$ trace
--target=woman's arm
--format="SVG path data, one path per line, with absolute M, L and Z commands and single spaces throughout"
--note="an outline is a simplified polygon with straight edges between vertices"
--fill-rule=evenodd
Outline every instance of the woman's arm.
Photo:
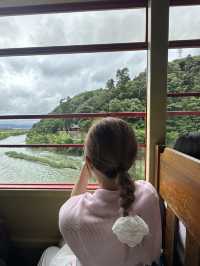
M 81 170 L 81 172 L 78 180 L 74 186 L 72 191 L 71 193 L 71 197 L 73 196 L 82 194 L 86 192 L 87 190 L 88 180 L 90 176 L 90 172 L 87 162 L 83 165 L 83 166 Z

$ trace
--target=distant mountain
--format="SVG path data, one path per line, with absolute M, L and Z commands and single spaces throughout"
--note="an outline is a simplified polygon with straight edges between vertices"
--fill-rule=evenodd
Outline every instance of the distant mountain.
M 22 124 L 0 124 L 0 129 L 31 129 L 32 125 Z

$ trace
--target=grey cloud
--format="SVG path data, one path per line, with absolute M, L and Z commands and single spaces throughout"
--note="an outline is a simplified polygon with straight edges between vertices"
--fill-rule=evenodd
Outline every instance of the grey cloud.
M 19 59 L 20 58 L 14 57 L 10 57 L 8 58 L 4 58 L 4 62 L 7 62 L 7 67 L 8 65 L 11 69 L 11 71 L 13 71 L 21 73 L 21 72 L 25 71 L 25 67 L 27 72 L 27 68 L 31 67 L 31 62 L 30 58 L 26 57 L 28 58 L 23 57 Z
M 169 33 L 169 39 L 191 39 L 200 38 L 200 4 L 199 6 L 173 7 L 170 8 Z
M 4 18 L 0 18 L 0 48 L 6 48 L 10 47 L 12 43 L 16 42 L 17 38 L 18 35 L 19 37 L 19 30 L 16 26 L 13 20 L 8 21 L 8 19 Z
M 37 95 L 39 94 L 35 93 L 28 93 L 21 91 L 16 91 L 14 87 L 13 90 L 8 92 L 4 91 L 4 97 L 0 97 L 0 113 L 3 114 L 25 114 L 30 113 L 34 114 L 47 113 L 52 109 L 52 107 L 59 103 L 60 95 L 61 94 L 54 93 L 54 94 L 53 98 L 52 95 L 46 96 L 46 94 L 44 98 Z
M 144 9 L 135 9 L 137 10 L 114 11 L 110 11 L 106 12 L 102 11 L 96 12 L 72 13 L 62 14 L 36 15 L 32 16 L 6 17 L 0 19 L 0 24 L 1 26 L 0 31 L 4 37 L 1 44 L 2 48 L 14 46 L 15 47 L 34 46 L 63 45 L 94 43 L 119 42 L 136 41 L 140 41 L 144 40 L 145 20 L 145 14 Z M 4 31 L 7 27 L 9 29 L 9 33 Z M 126 28 L 131 28 L 131 30 L 125 31 Z
M 111 78 L 110 73 L 108 73 L 108 71 L 104 68 L 105 69 L 100 69 L 94 72 L 91 76 L 91 80 L 96 82 L 98 83 L 102 83 L 102 80 L 106 80 L 110 78 Z
M 135 52 L 122 52 L 110 53 L 84 54 L 18 57 L 2 58 L 0 62 L 0 113 L 4 114 L 47 113 L 53 110 L 59 102 L 61 98 L 75 95 L 83 91 L 104 87 L 107 80 L 115 77 L 117 69 L 124 67 L 129 67 L 131 79 L 145 69 L 147 56 L 145 51 Z M 18 46 L 43 45 L 50 45 L 77 44 L 115 41 L 116 42 L 136 41 L 143 40 L 144 36 L 144 23 L 141 10 L 130 10 L 125 12 L 118 11 L 105 13 L 101 12 L 30 16 L 0 18 L 0 47 L 14 45 Z M 189 54 L 200 54 L 200 49 L 191 49 L 187 50 L 182 50 L 182 56 Z M 169 60 L 172 60 L 180 55 L 176 50 L 169 50 Z M 182 34 L 183 29 L 177 28 L 178 34 Z M 197 13 L 190 12 L 190 19 Z M 189 29 L 197 31 L 196 27 Z
M 53 19 L 51 19 L 46 15 L 40 16 L 42 15 L 37 15 L 37 25 L 36 27 L 34 22 L 35 20 L 34 16 L 32 19 L 34 19 L 32 25 L 34 25 L 34 30 L 31 35 L 30 38 L 30 43 L 33 43 L 33 46 L 39 45 L 37 46 L 55 45 L 59 45 L 66 44 L 67 40 L 65 34 L 65 27 L 64 27 L 62 18 L 58 15 L 54 15 Z
M 23 101 L 26 101 L 27 98 L 30 97 L 30 93 L 24 90 L 19 90 L 19 88 L 14 89 L 16 90 L 10 91 L 10 93 L 9 97 L 11 97 L 13 99 L 19 99 Z
M 41 75 L 51 78 L 55 76 L 57 77 L 59 72 L 59 76 L 62 77 L 73 76 L 78 74 L 81 69 L 89 67 L 80 56 L 76 55 L 64 55 L 60 56 L 56 56 L 47 58 L 38 64 L 37 65 L 37 70 L 41 72 Z

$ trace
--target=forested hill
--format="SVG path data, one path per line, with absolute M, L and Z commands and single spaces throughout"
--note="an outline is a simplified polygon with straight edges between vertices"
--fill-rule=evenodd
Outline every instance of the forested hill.
M 115 79 L 109 79 L 105 85 L 105 87 L 95 90 L 84 92 L 71 98 L 69 97 L 61 100 L 59 105 L 51 113 L 69 113 L 96 112 L 107 111 L 111 112 L 120 111 L 145 111 L 146 93 L 146 73 L 144 72 L 140 73 L 136 78 L 131 79 L 128 68 L 118 69 L 117 71 Z M 190 56 L 190 55 L 185 58 L 175 60 L 169 63 L 168 74 L 168 92 L 179 92 L 200 91 L 200 56 Z M 32 136 L 37 132 L 39 134 L 54 133 L 64 129 L 68 130 L 73 124 L 78 123 L 81 128 L 86 130 L 91 122 L 83 120 L 78 121 L 70 120 L 41 120 L 41 121 L 33 125 L 28 137 L 28 142 L 33 142 Z M 200 126 L 200 118 L 198 117 L 192 119 L 187 117 L 182 118 L 173 118 L 168 121 L 168 127 L 169 139 L 173 139 L 179 134 L 187 131 L 198 130 Z M 200 109 L 200 98 L 189 97 L 185 98 L 168 98 L 168 110 L 173 111 L 177 110 L 192 111 Z M 142 141 L 144 134 L 144 123 L 139 119 L 128 120 L 136 129 L 138 137 Z

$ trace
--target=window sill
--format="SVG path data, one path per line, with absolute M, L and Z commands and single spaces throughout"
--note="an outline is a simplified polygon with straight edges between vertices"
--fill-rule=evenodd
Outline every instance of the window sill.
M 59 184 L 54 184 L 50 183 L 52 184 L 0 184 L 0 190 L 36 190 L 72 190 L 74 184 L 67 184 L 63 183 Z M 98 185 L 96 184 L 89 184 L 87 188 L 89 189 L 87 190 L 94 190 L 98 188 Z

